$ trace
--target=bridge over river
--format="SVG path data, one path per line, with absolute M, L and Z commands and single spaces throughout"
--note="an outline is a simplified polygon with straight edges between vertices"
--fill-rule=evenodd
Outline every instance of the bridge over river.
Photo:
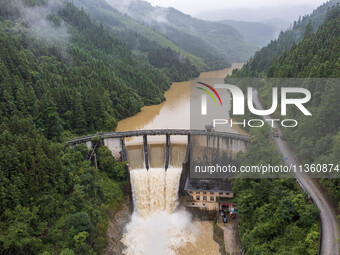
M 219 149 L 229 150 L 232 156 L 233 155 L 240 151 L 244 151 L 249 142 L 249 136 L 234 133 L 224 132 L 215 132 L 217 131 L 208 132 L 204 130 L 171 129 L 155 129 L 153 130 L 141 130 L 117 132 L 99 133 L 82 137 L 75 138 L 68 141 L 68 144 L 72 146 L 79 144 L 85 143 L 88 148 L 91 149 L 87 158 L 95 161 L 95 150 L 98 146 L 103 145 L 107 146 L 115 157 L 124 161 L 128 161 L 128 159 L 125 142 L 125 138 L 141 136 L 143 137 L 143 144 L 144 162 L 147 169 L 150 167 L 149 160 L 148 136 L 166 136 L 165 149 L 165 169 L 169 168 L 170 154 L 171 136 L 188 136 L 188 150 L 190 147 L 190 140 L 192 136 L 200 138 L 200 141 L 203 146 Z

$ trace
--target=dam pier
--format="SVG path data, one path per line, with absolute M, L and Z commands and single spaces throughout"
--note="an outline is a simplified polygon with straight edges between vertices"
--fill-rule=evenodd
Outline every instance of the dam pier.
M 234 133 L 222 132 L 218 132 L 209 129 L 203 130 L 169 129 L 142 130 L 118 132 L 98 133 L 92 135 L 76 138 L 68 141 L 69 146 L 74 146 L 78 144 L 85 144 L 90 150 L 86 159 L 91 160 L 97 167 L 95 150 L 101 146 L 107 146 L 117 161 L 125 161 L 129 162 L 127 169 L 129 177 L 131 170 L 144 168 L 148 171 L 155 168 L 160 168 L 166 171 L 172 167 L 181 168 L 178 193 L 185 194 L 185 186 L 191 183 L 195 183 L 195 189 L 198 189 L 199 178 L 195 177 L 194 182 L 190 179 L 190 158 L 194 157 L 193 153 L 198 154 L 198 157 L 201 157 L 200 152 L 211 150 L 213 155 L 217 151 L 223 151 L 225 155 L 232 160 L 238 152 L 245 151 L 250 139 L 249 136 Z M 170 138 L 174 136 L 187 136 L 186 144 L 179 145 L 183 148 L 178 151 L 177 144 L 172 144 Z M 148 144 L 148 136 L 165 136 L 165 143 L 156 145 L 152 144 Z M 130 147 L 126 145 L 126 139 L 133 137 L 143 137 L 141 144 Z M 192 146 L 193 141 L 195 141 L 194 148 Z M 158 146 L 154 150 L 152 146 Z M 191 191 L 191 197 L 193 201 L 192 191 Z M 217 209 L 215 206 L 213 209 Z

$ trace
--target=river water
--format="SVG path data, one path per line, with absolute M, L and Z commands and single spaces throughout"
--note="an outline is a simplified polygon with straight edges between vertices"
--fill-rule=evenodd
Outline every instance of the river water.
M 132 191 L 134 203 L 134 211 L 130 221 L 127 225 L 122 241 L 126 247 L 123 254 L 130 255 L 194 255 L 198 254 L 213 255 L 219 254 L 219 245 L 213 241 L 213 231 L 212 222 L 203 222 L 191 219 L 191 215 L 178 205 L 178 192 L 181 167 L 186 150 L 185 144 L 187 137 L 178 136 L 171 136 L 171 146 L 170 167 L 166 172 L 162 166 L 164 165 L 165 137 L 148 137 L 151 169 L 144 169 L 143 160 L 143 152 L 141 144 L 141 138 L 133 138 L 126 141 L 130 171 Z M 173 83 L 169 90 L 165 93 L 166 101 L 158 105 L 143 107 L 139 113 L 118 123 L 117 131 L 122 131 L 148 129 L 190 129 L 190 81 Z M 202 73 L 198 79 L 214 78 L 219 80 L 218 82 L 223 83 L 223 78 L 235 68 L 240 68 L 243 64 L 233 64 L 231 68 L 215 71 Z
M 165 92 L 166 101 L 158 105 L 148 106 L 143 107 L 140 112 L 133 116 L 120 121 L 119 122 L 116 131 L 122 131 L 154 129 L 190 129 L 190 81 L 183 82 L 175 82 L 171 85 L 170 89 Z M 233 69 L 242 67 L 243 63 L 234 63 L 231 67 L 221 70 L 201 73 L 198 79 L 194 79 L 198 81 L 201 79 L 216 79 L 218 82 L 223 83 L 223 79 L 234 70 Z M 162 142 L 166 141 L 164 137 L 156 137 L 155 139 L 151 139 L 150 142 L 158 141 Z M 186 142 L 185 139 L 172 137 L 173 141 Z M 142 141 L 138 139 L 133 139 L 129 142 L 138 141 Z M 235 128 L 234 132 L 239 132 L 241 131 Z

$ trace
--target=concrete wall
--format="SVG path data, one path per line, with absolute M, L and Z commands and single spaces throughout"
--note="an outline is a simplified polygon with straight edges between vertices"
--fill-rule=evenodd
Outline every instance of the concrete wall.
M 224 137 L 211 135 L 192 135 L 192 140 L 195 146 L 210 148 L 218 149 L 220 150 L 227 151 L 229 156 L 233 158 L 236 154 L 238 152 L 242 151 L 246 151 L 247 143 L 249 142 L 242 140 L 228 137 Z
M 186 204 L 187 207 L 194 207 L 199 208 L 204 210 L 213 211 L 218 211 L 218 202 L 202 201 L 188 201 Z
M 105 138 L 104 140 L 103 138 L 104 145 L 108 147 L 112 154 L 116 159 L 116 160 L 120 160 L 122 151 L 122 147 L 121 140 L 120 138 Z
M 85 143 L 88 148 L 91 149 L 92 147 L 92 141 L 88 141 Z
M 217 215 L 215 210 L 207 210 L 206 208 L 202 207 L 187 207 L 186 205 L 186 210 L 192 214 L 193 218 L 197 218 L 201 220 L 213 220 L 216 218 L 216 214 Z

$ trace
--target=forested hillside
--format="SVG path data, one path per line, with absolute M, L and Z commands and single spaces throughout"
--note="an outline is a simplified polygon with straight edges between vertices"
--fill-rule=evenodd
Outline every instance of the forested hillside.
M 179 11 L 173 8 L 153 7 L 150 3 L 139 0 L 135 0 L 127 2 L 123 2 L 118 0 L 106 0 L 112 7 L 117 9 L 150 28 L 165 36 L 170 40 L 185 50 L 203 59 L 207 65 L 216 69 L 225 67 L 225 61 L 229 61 L 229 63 L 246 61 L 255 51 L 257 47 L 244 39 L 240 33 L 230 26 L 216 22 L 206 21 L 194 18 Z M 85 0 L 76 0 L 82 2 Z
M 59 6 L 34 7 L 23 9 L 23 15 L 29 15 L 24 12 L 41 12 L 41 15 L 47 15 L 47 19 L 43 20 L 51 31 L 41 31 L 38 22 L 29 24 L 30 20 L 25 18 L 22 22 L 10 12 L 4 14 L 1 24 L 1 80 L 1 103 L 1 119 L 10 118 L 15 113 L 31 116 L 39 128 L 43 129 L 48 138 L 58 138 L 63 130 L 70 130 L 80 133 L 114 129 L 116 125 L 117 120 L 135 114 L 145 104 L 159 103 L 164 99 L 163 92 L 169 87 L 170 82 L 167 76 L 153 67 L 135 58 L 117 38 L 108 32 L 101 26 L 92 22 L 85 12 L 79 10 L 71 4 L 63 4 Z M 57 38 L 45 38 L 45 32 L 54 33 Z M 65 36 L 58 36 L 62 31 Z M 12 21 L 4 20 L 11 17 Z M 6 5 L 11 6 L 10 1 Z M 14 7 L 13 11 L 18 10 Z
M 166 62 L 160 67 L 173 81 L 180 81 L 187 80 L 198 75 L 198 70 L 201 71 L 217 67 L 213 65 L 209 66 L 203 59 L 186 51 L 161 34 L 134 20 L 126 15 L 124 15 L 115 9 L 104 0 L 91 1 L 89 0 L 75 0 L 75 4 L 89 13 L 90 17 L 99 22 L 110 31 L 115 32 L 118 38 L 125 43 L 127 47 L 145 61 L 152 59 L 149 63 L 157 68 L 160 68 L 157 64 L 155 65 L 153 61 L 156 58 Z M 227 61 L 223 60 L 218 67 L 222 68 L 229 65 Z
M 295 46 L 297 42 L 303 38 L 307 25 L 311 32 L 315 32 L 318 28 L 323 22 L 328 9 L 333 6 L 340 2 L 340 0 L 332 0 L 325 3 L 316 9 L 312 14 L 304 16 L 303 18 L 298 20 L 294 22 L 292 29 L 288 29 L 286 32 L 281 32 L 277 40 L 271 41 L 267 46 L 256 52 L 254 57 L 236 74 L 233 74 L 235 78 L 237 74 L 240 77 L 250 77 L 259 76 L 262 72 L 264 77 L 269 68 L 273 63 L 274 60 L 285 51 L 289 50 L 291 47 Z
M 327 10 L 323 23 L 319 25 L 317 30 L 313 29 L 312 23 L 308 22 L 304 30 L 302 40 L 281 54 L 277 52 L 271 56 L 271 61 L 266 65 L 257 65 L 268 60 L 266 55 L 257 54 L 244 68 L 233 73 L 232 77 L 264 77 L 287 78 L 297 77 L 318 78 L 340 78 L 340 5 Z M 340 118 L 339 109 L 340 85 L 338 80 L 329 81 L 319 80 L 318 84 L 308 83 L 306 88 L 311 91 L 312 97 L 311 101 L 308 105 L 308 109 L 312 112 L 312 116 L 302 116 L 301 112 L 289 110 L 287 116 L 298 121 L 298 127 L 293 129 L 283 129 L 284 135 L 292 145 L 303 163 L 315 163 L 340 164 L 339 158 L 340 152 Z M 262 228 L 264 223 L 250 218 L 251 214 L 259 217 L 258 211 L 246 206 L 244 215 L 240 214 L 242 239 L 245 243 L 248 249 L 258 249 L 252 243 L 248 243 L 249 233 L 256 233 L 260 244 L 267 240 Z M 250 152 L 240 157 L 240 162 L 244 164 L 263 162 L 258 153 L 266 147 L 259 144 L 260 134 L 254 134 L 256 138 L 250 148 Z M 322 179 L 321 181 L 329 196 L 333 198 L 336 203 L 340 202 L 339 184 L 338 179 Z M 271 97 L 272 85 L 258 83 L 257 87 L 262 100 L 266 106 L 271 105 Z M 305 248 L 296 246 L 295 254 L 316 254 L 313 250 L 308 248 L 311 238 L 315 238 L 317 229 L 312 227 L 305 241 Z M 261 180 L 259 186 L 255 181 L 235 180 L 236 187 L 241 184 L 243 188 L 250 184 L 254 188 L 249 188 L 249 192 L 253 192 L 261 186 L 268 182 L 268 180 Z M 306 231 L 307 225 L 302 226 L 298 219 L 293 217 L 291 221 L 302 229 L 291 229 L 288 233 L 298 233 L 294 231 Z M 239 189 L 238 201 L 242 202 L 247 196 L 242 189 Z M 263 207 L 271 208 L 277 203 L 273 200 L 267 200 Z M 269 229 L 276 235 L 280 235 L 277 231 L 281 228 L 271 224 Z M 261 52 L 271 52 L 274 42 L 265 47 Z M 315 212 L 312 206 L 306 212 L 310 213 Z M 272 185 L 278 181 L 270 181 L 268 185 Z M 295 210 L 297 206 L 293 205 L 290 209 Z M 274 247 L 265 245 L 266 249 Z M 262 140 L 269 140 L 264 136 Z M 260 252 L 251 254 L 264 254 Z M 280 118 L 279 113 L 275 117 Z M 245 213 L 251 212 L 250 216 Z M 289 200 L 294 203 L 294 199 Z
M 292 179 L 267 179 L 237 178 L 233 180 L 233 189 L 235 193 L 235 201 L 237 204 L 240 223 L 240 235 L 243 250 L 248 254 L 258 255 L 267 254 L 274 254 L 278 255 L 291 254 L 312 255 L 317 254 L 319 233 L 318 222 L 319 210 L 302 190 L 296 181 Z M 246 153 L 237 154 L 237 160 L 240 165 L 247 165 L 251 166 L 263 164 L 278 165 L 283 164 L 282 158 L 272 142 L 267 138 L 271 128 L 267 125 L 260 129 L 250 129 L 249 134 L 252 138 Z
M 340 83 L 335 81 L 334 83 L 323 84 L 324 86 L 308 87 L 313 96 L 311 109 L 314 117 L 305 119 L 292 112 L 292 116 L 302 123 L 299 128 L 289 132 L 285 132 L 289 140 L 292 144 L 303 161 L 311 163 L 327 163 L 340 164 L 340 103 L 339 99 L 340 95 Z M 315 34 L 311 33 L 307 28 L 305 33 L 304 40 L 288 52 L 282 55 L 276 59 L 268 71 L 268 76 L 279 77 L 295 77 L 340 78 L 340 7 L 333 9 L 327 14 L 325 22 Z M 329 196 L 333 198 L 337 203 L 340 203 L 339 179 L 322 179 L 321 182 L 324 186 Z
M 85 147 L 65 148 L 60 142 L 71 136 L 115 129 L 118 120 L 136 114 L 143 105 L 156 104 L 164 100 L 163 92 L 168 88 L 172 79 L 182 79 L 198 73 L 184 56 L 180 60 L 181 74 L 169 73 L 159 62 L 158 56 L 149 56 L 154 66 L 142 58 L 135 55 L 111 32 L 99 23 L 92 21 L 84 11 L 67 2 L 40 0 L 25 0 L 21 1 L 1 0 L 0 5 L 0 199 L 0 254 L 100 254 L 107 245 L 106 236 L 108 221 L 108 213 L 118 210 L 124 199 L 122 188 L 126 184 L 124 164 L 116 162 L 112 156 L 104 148 L 98 151 L 99 171 L 90 166 L 90 162 L 84 160 L 88 152 Z M 171 52 L 164 48 L 170 63 L 177 60 Z

